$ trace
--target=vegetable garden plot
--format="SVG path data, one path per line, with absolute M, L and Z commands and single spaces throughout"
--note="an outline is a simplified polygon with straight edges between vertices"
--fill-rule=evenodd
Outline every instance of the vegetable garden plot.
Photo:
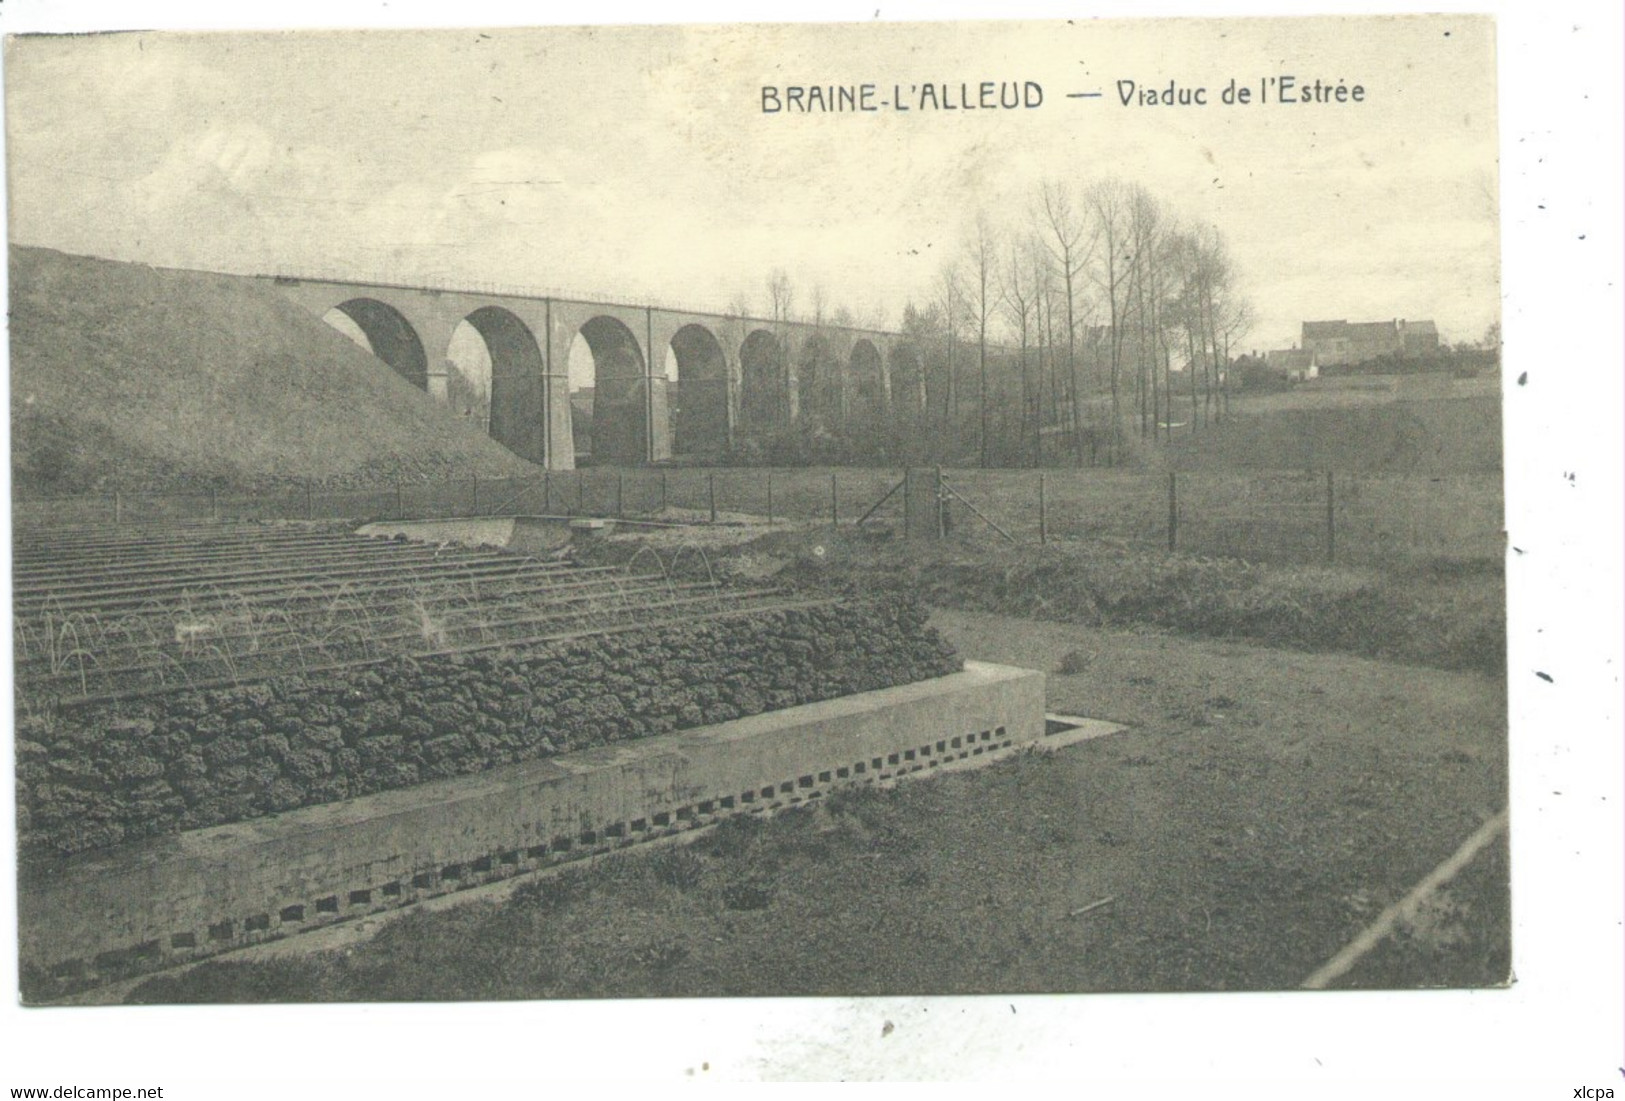
M 959 667 L 912 602 L 793 598 L 772 589 L 727 587 L 702 570 L 673 571 L 651 550 L 623 567 L 575 567 L 496 552 L 357 537 L 326 526 L 194 525 L 118 535 L 84 529 L 25 539 L 20 548 L 16 633 L 23 852 L 36 860 L 485 769 L 503 764 L 940 676 Z

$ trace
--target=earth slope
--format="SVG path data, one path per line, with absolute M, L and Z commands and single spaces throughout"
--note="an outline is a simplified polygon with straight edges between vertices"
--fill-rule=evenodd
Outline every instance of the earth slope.
M 455 419 L 372 355 L 262 282 L 245 277 L 164 269 L 14 246 L 9 255 L 13 481 L 18 496 L 81 492 L 112 487 L 181 488 L 211 485 L 252 486 L 311 478 L 331 487 L 424 478 L 519 476 L 537 470 L 468 424 Z

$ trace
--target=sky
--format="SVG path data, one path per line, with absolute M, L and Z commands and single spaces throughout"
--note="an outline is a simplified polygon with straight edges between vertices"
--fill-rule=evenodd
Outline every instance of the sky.
M 1495 90 L 1492 28 L 1487 20 L 1439 18 L 566 28 L 503 30 L 131 34 L 11 39 L 5 63 L 12 240 L 94 255 L 224 271 L 337 274 L 458 284 L 499 283 L 720 309 L 740 299 L 763 311 L 768 274 L 782 267 L 807 308 L 815 287 L 862 319 L 897 325 L 906 303 L 927 301 L 944 259 L 959 256 L 979 210 L 1006 232 L 1019 233 L 1045 180 L 1077 187 L 1106 176 L 1144 184 L 1181 217 L 1221 229 L 1259 320 L 1244 345 L 1289 347 L 1304 319 L 1435 319 L 1446 340 L 1477 340 L 1498 313 Z M 1222 88 L 1283 74 L 1363 85 L 1364 103 L 1123 107 L 1118 84 Z M 762 86 L 867 83 L 886 101 L 901 83 L 910 112 L 763 113 Z M 908 88 L 985 82 L 1037 82 L 1043 105 L 1012 110 L 928 111 Z

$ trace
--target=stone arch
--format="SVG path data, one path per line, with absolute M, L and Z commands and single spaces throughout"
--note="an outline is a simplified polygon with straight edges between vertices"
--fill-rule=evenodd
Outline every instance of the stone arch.
M 347 320 L 362 336 L 369 351 L 418 388 L 428 390 L 428 363 L 422 342 L 413 326 L 399 310 L 377 299 L 358 297 L 342 302 L 324 315 L 324 319 L 354 340 L 356 335 L 333 316 L 336 312 Z
M 644 356 L 636 336 L 620 319 L 600 314 L 583 323 L 571 344 L 568 367 L 576 424 L 573 433 L 578 463 L 590 459 L 594 465 L 631 465 L 646 462 L 649 456 L 648 389 Z M 577 402 L 580 393 L 591 395 L 587 400 Z
M 788 418 L 788 405 L 784 382 L 785 351 L 779 340 L 767 329 L 755 329 L 745 337 L 740 349 L 741 381 L 741 420 L 748 429 L 757 431 L 785 423 Z
M 832 427 L 841 416 L 841 395 L 839 362 L 827 339 L 821 335 L 814 334 L 804 341 L 798 361 L 797 380 L 800 416 L 803 421 L 816 426 Z
M 451 348 L 457 348 L 465 324 L 476 334 L 485 351 L 487 369 L 483 380 L 471 380 L 448 348 L 452 369 L 448 371 L 448 396 L 454 412 L 461 412 L 463 403 L 456 401 L 458 389 L 468 385 L 478 399 L 478 381 L 485 382 L 485 426 L 490 436 L 521 457 L 540 464 L 546 464 L 546 409 L 545 366 L 541 349 L 531 329 L 517 315 L 499 306 L 484 306 L 469 313 L 454 331 Z
M 886 399 L 883 361 L 874 343 L 865 338 L 859 338 L 853 345 L 850 357 L 850 375 L 853 381 L 855 413 L 860 418 L 872 417 L 884 411 Z
M 679 329 L 670 340 L 670 349 L 676 367 L 675 398 L 672 404 L 673 450 L 676 455 L 712 455 L 724 453 L 729 448 L 729 368 L 723 346 L 712 331 L 699 323 L 690 323 Z
M 917 417 L 922 413 L 925 406 L 925 365 L 924 356 L 919 346 L 909 343 L 899 343 L 890 352 L 888 364 L 891 387 L 891 403 L 893 410 L 905 419 Z

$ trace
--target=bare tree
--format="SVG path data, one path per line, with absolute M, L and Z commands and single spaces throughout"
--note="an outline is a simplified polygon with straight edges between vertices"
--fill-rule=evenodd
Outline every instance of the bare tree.
M 1042 254 L 1043 245 L 1032 237 L 1012 238 L 1007 244 L 998 275 L 999 302 L 1006 321 L 1018 335 L 1022 394 L 1021 437 L 1034 445 L 1033 465 L 1039 465 L 1037 448 L 1040 441 L 1038 410 L 1029 357 L 1031 338 L 1037 327 L 1036 317 L 1038 302 L 1035 269 L 1044 265 L 1034 263 L 1034 253 Z
M 995 287 L 997 256 L 997 240 L 992 224 L 985 212 L 979 212 L 966 248 L 964 286 L 976 327 L 978 343 L 979 435 L 980 466 L 987 467 L 989 459 L 989 409 L 987 340 L 988 322 L 995 303 Z
M 1131 302 L 1132 244 L 1129 228 L 1130 190 L 1120 181 L 1106 178 L 1089 187 L 1087 196 L 1100 256 L 1092 275 L 1106 300 L 1112 424 L 1109 435 L 1112 461 L 1116 462 L 1120 456 L 1122 423 L 1121 377 L 1127 313 Z
M 1082 388 L 1079 377 L 1076 345 L 1078 284 L 1095 241 L 1088 235 L 1087 224 L 1067 187 L 1057 181 L 1042 185 L 1039 200 L 1042 224 L 1047 231 L 1044 240 L 1063 294 L 1068 377 L 1070 382 L 1074 456 L 1080 463 L 1083 452 Z
M 789 321 L 794 301 L 794 290 L 788 275 L 781 267 L 771 272 L 766 285 L 770 318 L 779 344 L 779 352 L 782 362 L 779 367 L 784 405 L 782 417 L 784 423 L 788 424 L 796 420 L 795 393 L 795 381 L 791 376 L 791 358 L 788 352 L 789 344 L 785 327 Z
M 937 282 L 937 305 L 940 309 L 947 342 L 947 383 L 944 399 L 944 420 L 956 434 L 959 426 L 959 387 L 957 357 L 958 341 L 967 311 L 964 283 L 957 265 L 949 261 L 942 266 Z
M 794 290 L 788 274 L 781 268 L 774 270 L 768 278 L 766 286 L 770 317 L 776 325 L 789 322 L 794 300 Z

